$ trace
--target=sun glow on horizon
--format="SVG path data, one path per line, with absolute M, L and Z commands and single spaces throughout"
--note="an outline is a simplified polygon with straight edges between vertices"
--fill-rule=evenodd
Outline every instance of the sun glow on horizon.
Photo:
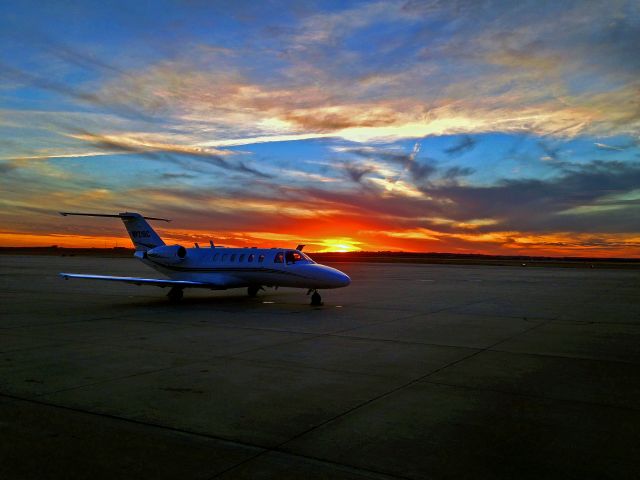
M 309 253 L 345 253 L 366 251 L 429 252 L 452 253 L 479 253 L 491 255 L 577 256 L 606 256 L 624 258 L 640 258 L 640 239 L 637 235 L 611 234 L 598 239 L 588 234 L 561 233 L 542 235 L 534 235 L 515 232 L 470 233 L 465 235 L 430 232 L 439 238 L 435 241 L 429 238 L 423 238 L 400 231 L 361 232 L 353 237 L 330 237 L 323 239 L 309 239 L 305 250 Z M 0 231 L 0 247 L 45 247 L 56 246 L 66 248 L 134 248 L 130 240 L 124 236 L 89 234 L 17 232 Z M 178 244 L 191 248 L 196 242 L 207 248 L 209 239 L 213 239 L 216 245 L 224 245 L 228 247 L 246 247 L 271 248 L 275 245 L 281 248 L 295 248 L 296 240 L 302 236 L 283 234 L 272 238 L 267 235 L 258 238 L 251 235 L 237 236 L 237 232 L 229 233 L 207 234 L 200 231 L 179 231 L 179 235 L 169 229 L 158 232 L 167 244 Z
M 330 238 L 322 241 L 320 245 L 321 249 L 316 251 L 317 253 L 336 252 L 344 253 L 363 250 L 361 249 L 362 242 L 356 241 L 352 239 L 348 238 Z

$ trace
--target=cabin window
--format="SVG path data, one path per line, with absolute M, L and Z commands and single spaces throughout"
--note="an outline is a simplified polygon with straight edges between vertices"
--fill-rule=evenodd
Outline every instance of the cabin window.
M 219 254 L 215 253 L 217 254 L 214 254 L 212 261 L 213 259 L 213 262 L 216 262 L 219 256 Z
M 262 253 L 260 256 L 259 254 L 259 257 L 258 262 L 261 263 L 264 261 L 265 257 Z
M 253 262 L 255 255 L 253 254 L 249 254 L 248 258 L 248 262 L 251 263 Z
M 240 254 L 238 258 L 238 262 L 243 262 L 245 256 L 244 254 Z
M 224 262 L 226 261 L 227 255 L 228 254 L 222 254 L 221 261 Z
M 284 256 L 283 252 L 279 252 L 275 255 L 274 259 L 274 263 L 283 263 L 284 261 Z
M 230 259 L 231 262 L 234 262 L 236 258 L 236 254 L 231 254 Z

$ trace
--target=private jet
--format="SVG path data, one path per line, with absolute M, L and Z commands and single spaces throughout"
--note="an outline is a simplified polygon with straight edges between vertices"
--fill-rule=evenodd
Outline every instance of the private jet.
M 181 245 L 167 245 L 153 229 L 146 220 L 170 222 L 165 218 L 145 217 L 138 213 L 128 212 L 116 214 L 106 214 L 67 212 L 58 212 L 64 216 L 114 217 L 122 220 L 136 250 L 134 256 L 145 264 L 165 275 L 166 279 L 109 276 L 71 273 L 59 273 L 65 279 L 85 279 L 128 283 L 136 285 L 149 285 L 170 289 L 168 295 L 169 301 L 176 302 L 182 299 L 184 290 L 188 288 L 199 288 L 215 290 L 222 290 L 245 287 L 249 296 L 254 298 L 263 287 L 293 287 L 307 289 L 307 294 L 311 294 L 311 305 L 322 305 L 322 300 L 318 290 L 345 287 L 351 283 L 350 278 L 344 273 L 334 268 L 316 263 L 302 251 L 304 245 L 298 245 L 297 249 L 275 248 L 228 248 L 214 245 L 210 240 L 210 247 L 200 248 L 198 244 L 189 249 Z

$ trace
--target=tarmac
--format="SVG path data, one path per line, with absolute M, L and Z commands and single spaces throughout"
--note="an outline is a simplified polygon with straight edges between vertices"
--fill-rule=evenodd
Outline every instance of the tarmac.
M 84 478 L 225 479 L 505 478 L 514 479 L 569 478 L 637 478 L 640 467 L 640 270 L 625 270 L 356 263 L 331 264 L 352 276 L 352 286 L 323 292 L 323 307 L 311 307 L 305 291 L 292 289 L 267 290 L 252 300 L 243 289 L 220 292 L 187 291 L 181 304 L 169 304 L 161 288 L 61 279 L 58 272 L 151 276 L 155 273 L 132 259 L 41 256 L 0 256 L 0 479 Z

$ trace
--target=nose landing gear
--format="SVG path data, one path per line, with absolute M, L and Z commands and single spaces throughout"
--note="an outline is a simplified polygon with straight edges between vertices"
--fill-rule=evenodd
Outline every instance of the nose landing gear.
M 315 306 L 322 306 L 323 304 L 321 296 L 317 290 L 313 290 L 309 289 L 308 295 L 312 290 L 314 292 L 311 296 L 311 300 L 310 305 Z

